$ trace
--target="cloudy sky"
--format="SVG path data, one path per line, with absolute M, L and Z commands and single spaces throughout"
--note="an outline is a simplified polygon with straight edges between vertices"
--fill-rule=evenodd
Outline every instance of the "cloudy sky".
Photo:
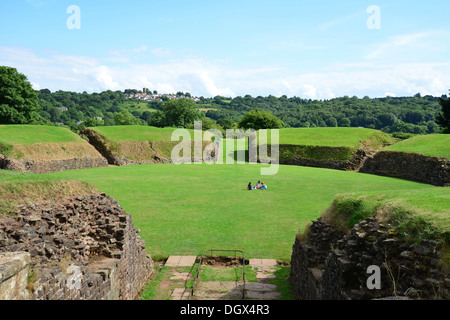
M 249 94 L 253 96 L 283 95 L 315 99 L 327 99 L 346 95 L 359 97 L 410 96 L 417 93 L 441 96 L 450 90 L 450 2 L 446 0 L 416 1 L 384 0 L 317 1 L 289 0 L 183 0 L 90 0 L 0 0 L 0 64 L 14 67 L 26 75 L 36 89 L 100 92 L 106 90 L 141 89 L 145 87 L 162 93 L 189 92 L 193 95 L 209 97 L 220 95 L 234 97 Z

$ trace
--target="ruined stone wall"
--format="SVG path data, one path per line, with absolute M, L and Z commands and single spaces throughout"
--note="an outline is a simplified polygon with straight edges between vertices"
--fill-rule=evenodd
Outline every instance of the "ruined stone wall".
M 24 159 L 16 160 L 0 154 L 0 169 L 15 171 L 27 172 L 43 174 L 47 173 L 71 170 L 104 167 L 108 165 L 108 163 L 106 159 L 102 157 L 98 157 L 94 158 L 90 157 L 67 159 L 61 160 L 39 161 Z
M 380 151 L 374 156 L 366 161 L 359 172 L 399 178 L 440 186 L 450 186 L 450 159 L 439 157 L 433 157 L 412 153 L 393 151 Z
M 350 159 L 346 161 L 342 160 L 319 160 L 315 159 L 298 157 L 286 158 L 280 158 L 280 164 L 313 167 L 339 170 L 352 171 L 359 169 L 363 164 L 367 157 L 366 151 L 362 150 L 357 150 L 354 155 Z
M 293 288 L 295 298 L 302 300 L 358 300 L 377 299 L 389 297 L 415 299 L 450 299 L 450 283 L 449 274 L 441 268 L 440 259 L 440 248 L 441 244 L 430 240 L 424 240 L 419 244 L 408 244 L 399 240 L 394 230 L 387 225 L 381 224 L 374 219 L 370 218 L 354 226 L 348 234 L 341 233 L 333 226 L 320 221 L 313 222 L 306 239 L 295 239 L 291 260 L 291 270 L 289 280 Z M 372 273 L 368 272 L 368 266 L 378 266 L 380 270 L 380 289 L 368 287 L 367 282 Z
M 96 194 L 89 196 L 81 196 L 69 198 L 57 204 L 30 204 L 19 206 L 16 217 L 0 220 L 0 265 L 11 265 L 7 258 L 11 254 L 24 253 L 30 256 L 26 287 L 26 291 L 18 295 L 5 295 L 2 297 L 8 299 L 13 296 L 20 299 L 43 300 L 107 299 L 112 300 L 127 300 L 134 299 L 152 272 L 153 262 L 149 254 L 145 253 L 145 244 L 134 227 L 130 214 L 126 213 L 115 200 L 104 194 Z M 0 283 L 5 283 L 7 279 L 0 278 Z

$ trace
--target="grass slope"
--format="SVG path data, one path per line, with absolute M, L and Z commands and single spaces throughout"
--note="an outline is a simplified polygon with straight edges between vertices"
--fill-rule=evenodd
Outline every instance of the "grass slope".
M 13 145 L 18 144 L 22 145 L 38 143 L 52 143 L 75 142 L 85 142 L 82 138 L 68 129 L 60 127 L 46 126 L 20 125 L 0 125 L 0 142 L 8 143 Z
M 314 146 L 337 147 L 348 147 L 356 149 L 360 148 L 362 143 L 373 149 L 377 149 L 384 145 L 393 143 L 396 141 L 387 134 L 380 131 L 366 128 L 337 127 L 335 128 L 288 128 L 279 130 L 280 144 Z M 268 142 L 270 142 L 270 133 L 268 136 Z
M 106 126 L 102 127 L 88 128 L 90 130 L 96 131 L 101 137 L 102 142 L 109 150 L 118 155 L 136 161 L 143 161 L 151 159 L 156 151 L 160 157 L 171 158 L 172 154 L 172 149 L 179 144 L 181 140 L 172 141 L 172 134 L 178 129 L 174 128 L 159 128 L 148 126 L 131 125 L 133 126 Z M 203 143 L 203 148 L 209 144 L 211 135 L 204 133 L 204 136 L 207 137 Z M 196 138 L 196 134 L 194 134 L 194 130 L 188 130 L 192 141 Z M 151 148 L 149 143 L 147 142 L 151 142 Z M 190 151 L 193 155 L 193 150 Z
M 100 156 L 96 150 L 78 135 L 66 128 L 49 126 L 17 125 L 0 125 L 0 153 L 15 159 L 26 158 L 32 160 L 60 160 L 73 158 L 92 157 L 98 157 Z
M 108 139 L 115 142 L 128 141 L 157 141 L 161 140 L 166 141 L 171 141 L 172 132 L 176 129 L 172 128 L 159 128 L 148 126 L 144 126 L 133 125 L 129 126 L 105 126 L 101 127 L 89 128 L 95 130 Z
M 424 135 L 416 136 L 393 145 L 384 148 L 385 150 L 418 153 L 429 156 L 433 156 L 444 157 L 450 158 L 450 134 L 431 134 L 429 135 Z

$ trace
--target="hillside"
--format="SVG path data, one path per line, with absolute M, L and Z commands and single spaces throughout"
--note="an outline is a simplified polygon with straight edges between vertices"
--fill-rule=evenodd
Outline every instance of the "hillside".
M 432 134 L 430 135 L 422 135 L 413 137 L 390 146 L 384 148 L 384 150 L 417 153 L 422 154 L 428 156 L 433 156 L 450 158 L 450 134 Z
M 373 98 L 341 97 L 323 101 L 282 96 L 254 97 L 247 95 L 243 97 L 221 97 L 207 98 L 201 97 L 197 102 L 198 108 L 206 111 L 206 116 L 214 120 L 228 119 L 238 123 L 248 111 L 257 109 L 272 112 L 290 127 L 363 127 L 376 129 L 391 133 L 396 132 L 405 132 L 417 134 L 436 133 L 441 130 L 434 120 L 441 108 L 438 97 L 426 96 Z M 126 98 L 130 90 L 120 91 L 107 91 L 92 94 L 63 91 L 51 92 L 47 89 L 38 90 L 39 103 L 43 109 L 40 116 L 54 123 L 63 123 L 69 126 L 74 130 L 79 130 L 90 125 L 80 124 L 80 120 L 86 122 L 93 119 L 101 118 L 104 125 L 111 126 L 115 125 L 114 114 L 126 109 L 130 111 L 136 117 L 148 123 L 154 110 L 161 109 L 162 101 L 145 101 Z

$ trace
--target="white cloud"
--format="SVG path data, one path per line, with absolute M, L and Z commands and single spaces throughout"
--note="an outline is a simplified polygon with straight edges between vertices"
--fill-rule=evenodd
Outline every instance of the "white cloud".
M 360 11 L 333 20 L 325 22 L 319 25 L 318 28 L 321 31 L 327 31 L 332 28 L 335 28 L 350 21 L 354 20 L 354 19 L 366 14 L 366 12 L 364 11 Z
M 133 49 L 133 51 L 137 53 L 144 52 L 148 50 L 148 47 L 144 45 L 138 48 Z
M 164 48 L 155 48 L 157 49 L 152 49 L 151 51 L 155 56 L 159 57 L 163 57 L 170 56 L 172 53 L 170 49 Z
M 396 96 L 413 95 L 419 92 L 424 95 L 428 94 L 439 96 L 448 92 L 450 81 L 450 63 L 411 63 L 407 62 L 394 64 L 383 63 L 377 60 L 326 66 L 315 72 L 299 73 L 276 65 L 241 68 L 229 66 L 229 62 L 208 61 L 204 59 L 168 59 L 158 63 L 139 63 L 117 64 L 111 63 L 111 58 L 124 57 L 121 53 L 111 52 L 109 56 L 103 59 L 97 58 L 56 54 L 38 54 L 28 49 L 0 47 L 0 64 L 14 67 L 26 75 L 35 88 L 47 88 L 53 91 L 60 90 L 98 92 L 106 90 L 121 90 L 129 88 L 139 89 L 144 87 L 166 93 L 174 93 L 178 91 L 189 92 L 194 95 L 207 97 L 216 95 L 233 96 L 250 94 L 254 96 L 280 95 L 295 96 L 313 99 L 329 99 L 338 96 L 383 96 L 396 94 Z
M 441 33 L 437 31 L 429 31 L 427 32 L 420 32 L 416 33 L 393 36 L 384 42 L 374 44 L 370 47 L 369 52 L 364 58 L 370 60 L 394 55 L 400 52 L 404 54 L 409 52 L 420 47 L 424 47 L 427 49 L 433 47 L 429 44 L 424 45 L 423 42 L 428 39 L 435 36 Z M 407 50 L 409 51 L 402 51 Z

